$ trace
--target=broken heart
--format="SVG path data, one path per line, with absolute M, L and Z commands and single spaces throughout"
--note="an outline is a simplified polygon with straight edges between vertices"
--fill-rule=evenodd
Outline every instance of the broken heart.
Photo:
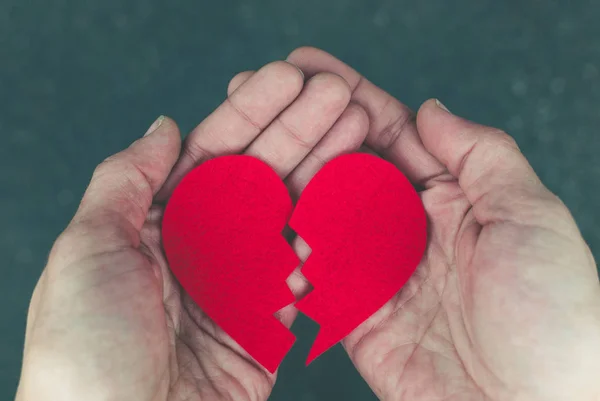
M 391 164 L 371 155 L 353 154 L 339 157 L 326 164 L 307 186 L 294 210 L 286 187 L 273 170 L 261 161 L 248 156 L 225 156 L 208 161 L 190 172 L 175 190 L 166 208 L 163 220 L 163 244 L 171 269 L 185 290 L 204 312 L 269 372 L 274 372 L 294 343 L 295 336 L 274 317 L 274 313 L 295 301 L 285 281 L 300 262 L 281 233 L 287 223 L 313 250 L 301 271 L 315 289 L 296 304 L 297 308 L 321 325 L 320 331 L 309 354 L 307 364 L 345 337 L 386 303 L 404 285 L 419 263 L 426 245 L 426 218 L 420 198 L 407 179 Z

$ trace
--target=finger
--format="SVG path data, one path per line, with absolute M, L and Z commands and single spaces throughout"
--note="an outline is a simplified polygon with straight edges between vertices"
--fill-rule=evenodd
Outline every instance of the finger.
M 512 137 L 497 129 L 476 124 L 449 113 L 438 101 L 430 100 L 424 104 L 418 112 L 417 125 L 423 142 L 428 151 L 445 165 L 450 173 L 457 178 L 460 186 L 473 207 L 473 213 L 480 224 L 502 221 L 511 221 L 522 224 L 535 224 L 544 227 L 558 224 L 557 220 L 549 221 L 547 211 L 552 209 L 565 216 L 566 210 L 560 201 L 546 189 L 520 150 Z
M 286 62 L 278 61 L 267 65 L 262 68 L 243 84 L 223 103 L 197 127 L 188 136 L 183 147 L 181 156 L 159 197 L 162 200 L 166 199 L 183 176 L 195 166 L 208 159 L 216 156 L 239 153 L 244 149 L 298 96 L 302 89 L 304 81 L 302 73 L 293 65 Z
M 358 150 L 359 153 L 364 153 L 369 154 L 373 156 L 380 157 L 374 150 L 369 147 L 365 145 L 362 145 Z
M 168 118 L 160 117 L 145 136 L 135 142 L 127 149 L 105 160 L 96 169 L 71 226 L 77 226 L 80 231 L 91 235 L 79 236 L 88 238 L 91 246 L 96 246 L 96 251 L 101 251 L 100 246 L 105 251 L 118 247 L 139 246 L 139 234 L 155 195 L 163 185 L 179 156 L 181 145 L 180 132 L 175 122 Z M 86 248 L 82 243 L 80 248 Z M 94 233 L 101 236 L 96 237 Z
M 369 120 L 366 112 L 361 106 L 351 103 L 344 111 L 338 120 L 325 136 L 294 170 L 286 179 L 286 183 L 293 197 L 298 198 L 305 187 L 313 177 L 327 162 L 340 155 L 357 151 L 366 138 L 369 127 Z
M 232 78 L 228 85 L 227 92 L 227 96 L 231 96 L 235 90 L 236 90 L 252 76 L 255 72 L 253 71 L 246 71 L 239 73 Z
M 369 123 L 366 111 L 361 107 L 355 104 L 350 104 L 343 113 L 339 119 L 327 134 L 291 174 L 287 178 L 286 183 L 293 196 L 297 198 L 312 178 L 321 168 L 327 162 L 340 155 L 358 150 L 367 135 Z M 287 278 L 287 284 L 297 300 L 301 299 L 311 291 L 312 286 L 301 273 L 301 265 Z M 296 236 L 291 245 L 302 263 L 308 258 L 311 249 L 302 238 Z M 298 310 L 291 304 L 278 312 L 277 317 L 289 328 L 297 316 Z
M 428 186 L 430 181 L 434 178 L 445 172 L 445 168 L 425 149 L 418 135 L 412 111 L 393 97 L 370 82 L 350 67 L 326 52 L 315 48 L 305 47 L 296 50 L 289 55 L 287 60 L 299 66 L 308 77 L 319 72 L 326 71 L 335 73 L 343 77 L 350 85 L 353 91 L 352 100 L 364 107 L 368 114 L 370 121 L 370 130 L 366 141 L 368 145 L 397 166 L 413 183 Z
M 322 73 L 315 76 L 307 82 L 302 92 L 295 102 L 280 115 L 273 122 L 249 147 L 245 153 L 258 158 L 269 164 L 277 173 L 280 177 L 285 178 L 304 158 L 328 131 L 343 112 L 348 104 L 351 96 L 350 89 L 345 81 L 337 75 L 328 73 Z

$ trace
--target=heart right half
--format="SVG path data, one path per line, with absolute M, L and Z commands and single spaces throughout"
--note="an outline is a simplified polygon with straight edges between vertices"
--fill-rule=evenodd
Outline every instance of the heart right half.
M 374 156 L 363 154 L 351 154 L 336 158 L 325 165 L 309 183 L 297 204 L 289 223 L 290 227 L 311 247 L 312 252 L 302 268 L 302 273 L 315 289 L 295 305 L 298 309 L 321 325 L 320 330 L 307 358 L 307 364 L 345 337 L 378 310 L 398 292 L 411 276 L 422 258 L 427 242 L 426 216 L 420 197 L 406 177 L 392 164 Z

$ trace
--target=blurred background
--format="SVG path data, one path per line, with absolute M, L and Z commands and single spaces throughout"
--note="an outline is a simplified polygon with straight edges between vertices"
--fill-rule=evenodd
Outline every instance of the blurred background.
M 53 241 L 71 218 L 95 165 L 140 137 L 159 114 L 166 114 L 178 121 L 184 133 L 190 130 L 224 99 L 228 81 L 237 71 L 257 68 L 273 59 L 282 59 L 297 46 L 311 44 L 334 53 L 414 109 L 429 97 L 439 97 L 453 112 L 486 124 L 501 127 L 513 135 L 547 186 L 560 195 L 572 211 L 597 259 L 600 255 L 600 179 L 600 57 L 600 1 L 505 0 L 423 0 L 419 1 L 331 0 L 222 0 L 215 2 L 187 0 L 0 0 L 0 269 L 0 399 L 12 399 L 18 381 L 27 303 Z M 300 339 L 284 363 L 271 400 L 310 401 L 375 399 L 338 345 L 306 369 L 303 363 L 318 327 L 307 318 L 299 318 L 293 329 Z

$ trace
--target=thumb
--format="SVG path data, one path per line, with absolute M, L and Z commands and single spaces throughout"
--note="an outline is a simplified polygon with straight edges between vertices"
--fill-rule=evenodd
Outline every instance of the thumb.
M 180 131 L 173 120 L 161 116 L 150 128 L 145 135 L 126 149 L 106 159 L 96 168 L 73 221 L 57 241 L 50 256 L 54 257 L 58 249 L 67 248 L 64 252 L 60 252 L 60 265 L 92 255 L 139 245 L 140 232 L 154 197 L 165 181 L 179 156 L 181 145 Z
M 512 137 L 498 129 L 480 125 L 451 114 L 438 100 L 429 100 L 422 105 L 417 116 L 417 127 L 423 143 L 427 150 L 443 164 L 451 175 L 457 179 L 460 186 L 473 207 L 474 216 L 480 224 L 507 221 L 519 224 L 534 225 L 556 229 L 557 220 L 548 218 L 548 212 L 553 212 L 552 216 L 564 217 L 563 222 L 569 227 L 573 227 L 570 215 L 562 202 L 544 186 L 520 150 Z

